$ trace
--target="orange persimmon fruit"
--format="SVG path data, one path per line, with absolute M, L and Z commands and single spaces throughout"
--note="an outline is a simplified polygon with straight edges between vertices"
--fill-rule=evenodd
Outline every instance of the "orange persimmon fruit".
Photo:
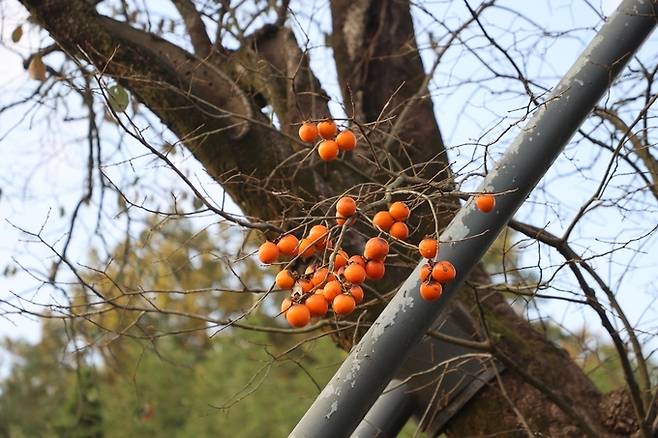
M 356 306 L 356 302 L 355 298 L 349 295 L 341 294 L 333 299 L 332 303 L 332 307 L 335 313 L 339 315 L 346 315 L 352 312 Z
M 320 157 L 323 161 L 332 161 L 336 159 L 338 155 L 339 150 L 338 146 L 336 142 L 332 140 L 326 140 L 321 142 L 318 148 L 318 153 Z
M 358 255 L 352 255 L 348 260 L 348 264 L 357 264 L 365 268 L 366 266 L 366 261 L 362 256 Z
M 352 197 L 348 196 L 344 196 L 337 201 L 336 208 L 337 213 L 341 215 L 341 217 L 345 218 L 353 216 L 355 214 L 357 207 L 356 201 Z
M 319 286 L 325 283 L 325 282 L 335 280 L 334 275 L 330 273 L 326 267 L 324 267 L 315 271 L 315 272 L 311 278 L 311 282 L 316 286 Z
M 366 265 L 365 270 L 366 268 L 366 274 L 368 279 L 373 280 L 379 280 L 384 277 L 385 271 L 385 266 L 383 261 L 373 260 L 369 260 Z
M 328 309 L 328 303 L 324 296 L 318 294 L 314 294 L 307 298 L 304 304 L 310 312 L 311 316 L 323 316 L 327 313 Z
M 379 228 L 384 231 L 389 231 L 391 227 L 395 222 L 395 220 L 388 211 L 379 211 L 374 215 L 373 220 L 373 224 Z
M 299 241 L 295 236 L 291 234 L 287 234 L 279 239 L 277 246 L 280 253 L 289 256 L 295 256 L 297 253 L 297 248 Z
M 316 124 L 306 122 L 301 125 L 299 129 L 298 134 L 301 140 L 305 142 L 313 142 L 317 138 L 318 134 L 318 130 Z
M 456 276 L 456 270 L 452 263 L 448 261 L 440 261 L 433 267 L 432 272 L 432 278 L 436 281 L 442 283 L 446 283 L 453 280 Z
M 309 323 L 311 316 L 310 309 L 309 311 L 308 307 L 302 304 L 294 304 L 287 310 L 286 314 L 286 318 L 289 324 L 293 327 L 299 328 L 303 327 Z
M 364 300 L 364 292 L 362 287 L 358 285 L 352 285 L 349 290 L 349 294 L 355 299 L 355 303 L 357 304 Z
M 318 249 L 323 249 L 327 246 L 328 236 L 329 232 L 326 226 L 319 224 L 321 225 L 316 225 L 311 228 L 309 232 L 308 239 L 311 240 Z
M 436 239 L 429 238 L 425 238 L 420 242 L 418 246 L 420 254 L 425 258 L 429 259 L 433 259 L 437 254 L 439 245 Z
M 314 285 L 310 280 L 302 279 L 301 279 L 297 282 L 300 286 L 303 293 L 307 293 L 311 291 L 313 289 Z
M 482 212 L 486 213 L 490 212 L 494 209 L 495 205 L 495 197 L 489 194 L 485 194 L 483 195 L 479 195 L 475 197 L 475 204 L 478 209 Z
M 342 285 L 337 280 L 333 280 L 326 283 L 324 287 L 324 291 L 323 295 L 327 301 L 331 301 L 338 295 L 342 293 Z
M 270 241 L 266 241 L 259 247 L 258 254 L 259 259 L 262 263 L 266 264 L 270 264 L 276 262 L 278 258 L 279 254 L 279 250 L 276 244 Z
M 304 238 L 299 241 L 298 253 L 300 254 L 305 258 L 311 257 L 315 253 L 317 248 L 314 245 L 314 241 L 308 238 Z
M 339 250 L 336 254 L 334 261 L 334 270 L 336 271 L 341 268 L 345 266 L 346 266 L 347 263 L 349 258 L 348 254 L 343 250 Z
M 426 281 L 430 276 L 432 272 L 432 267 L 430 264 L 422 265 L 419 276 L 421 281 Z
M 325 140 L 334 138 L 337 133 L 337 127 L 335 123 L 331 120 L 326 120 L 318 123 L 317 128 L 318 134 Z
M 398 221 L 393 224 L 389 230 L 389 234 L 395 238 L 403 241 L 407 239 L 409 235 L 409 231 L 408 227 L 404 222 Z
M 385 258 L 389 250 L 389 246 L 387 241 L 382 238 L 378 237 L 374 237 L 367 241 L 364 250 L 364 257 L 369 260 L 380 260 Z
M 276 285 L 281 289 L 292 289 L 296 280 L 288 269 L 285 269 L 281 271 L 276 275 Z
M 410 213 L 409 208 L 404 202 L 398 201 L 391 204 L 389 208 L 389 212 L 393 218 L 397 221 L 404 221 L 409 217 Z
M 343 273 L 344 278 L 349 282 L 355 284 L 359 284 L 366 280 L 366 271 L 364 267 L 355 263 L 353 263 L 348 265 L 345 269 Z
M 357 141 L 356 137 L 352 131 L 346 129 L 341 132 L 337 135 L 336 140 L 340 150 L 346 151 L 350 151 L 356 148 Z
M 438 299 L 442 294 L 442 287 L 440 283 L 436 282 L 423 282 L 420 287 L 420 296 L 424 299 L 428 301 L 434 301 Z

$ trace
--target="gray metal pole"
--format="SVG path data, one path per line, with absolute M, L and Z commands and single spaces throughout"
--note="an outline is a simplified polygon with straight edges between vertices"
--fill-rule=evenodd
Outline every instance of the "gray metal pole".
M 563 78 L 523 131 L 510 146 L 496 168 L 489 173 L 480 187 L 480 192 L 505 193 L 497 197 L 495 210 L 488 214 L 479 213 L 471 200 L 461 209 L 439 238 L 442 244 L 440 258 L 449 260 L 456 266 L 458 275 L 456 280 L 446 286 L 443 298 L 432 304 L 419 298 L 419 265 L 350 354 L 291 433 L 294 438 L 328 438 L 349 437 L 390 380 L 409 352 L 422 338 L 461 283 L 556 158 L 620 71 L 655 27 L 657 0 L 624 0 Z
M 407 385 L 397 380 L 393 380 L 384 392 L 377 400 L 370 410 L 351 436 L 351 438 L 390 438 L 395 437 L 404 426 L 413 413 L 415 406 L 414 398 Z

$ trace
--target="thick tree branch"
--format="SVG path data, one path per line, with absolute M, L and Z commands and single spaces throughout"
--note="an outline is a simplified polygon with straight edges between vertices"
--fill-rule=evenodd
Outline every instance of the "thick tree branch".
M 374 140 L 393 144 L 386 152 L 391 154 L 399 170 L 418 163 L 428 163 L 422 168 L 408 172 L 427 178 L 442 180 L 448 178 L 448 162 L 439 128 L 434 115 L 433 106 L 427 87 L 426 76 L 416 43 L 409 2 L 393 0 L 374 1 L 368 0 L 331 0 L 333 30 L 331 43 L 334 50 L 337 70 L 347 113 L 364 122 L 374 122 L 393 117 L 391 121 L 375 125 Z M 391 132 L 395 119 L 408 106 L 407 112 L 414 115 L 405 119 L 403 124 Z M 389 135 L 395 136 L 390 142 Z
M 255 90 L 264 96 L 267 103 L 271 105 L 279 120 L 282 131 L 295 137 L 300 121 L 327 118 L 331 116 L 328 106 L 329 97 L 323 89 L 319 81 L 310 68 L 308 54 L 300 48 L 293 32 L 288 27 L 273 25 L 266 25 L 247 38 L 240 50 L 226 57 L 226 60 L 241 84 Z
M 235 73 L 225 65 L 228 73 L 215 64 L 199 59 L 180 48 L 152 34 L 133 28 L 127 24 L 100 15 L 87 3 L 81 0 L 54 0 L 46 2 L 35 0 L 21 0 L 39 22 L 69 54 L 93 63 L 102 73 L 113 76 L 158 116 L 181 140 L 201 163 L 212 177 L 216 179 L 242 208 L 245 213 L 254 215 L 266 220 L 280 218 L 284 206 L 280 196 L 267 195 L 272 192 L 284 193 L 297 189 L 295 196 L 303 198 L 319 197 L 314 188 L 329 187 L 328 183 L 318 184 L 315 168 L 307 166 L 299 170 L 294 181 L 290 179 L 290 168 L 278 165 L 293 154 L 295 140 L 280 133 L 259 110 L 251 98 L 228 74 Z M 338 188 L 355 183 L 352 178 L 347 178 Z M 265 180 L 269 181 L 270 187 L 258 187 Z M 336 175 L 334 180 L 339 181 L 346 175 Z
M 193 47 L 196 55 L 203 58 L 207 57 L 210 52 L 212 44 L 206 30 L 206 28 L 196 7 L 192 0 L 172 0 L 183 19 Z

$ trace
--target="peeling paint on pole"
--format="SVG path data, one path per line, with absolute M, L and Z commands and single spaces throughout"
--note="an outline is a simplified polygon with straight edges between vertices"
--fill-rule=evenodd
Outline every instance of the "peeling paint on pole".
M 433 303 L 420 301 L 418 275 L 422 262 L 415 270 L 344 362 L 335 375 L 303 417 L 290 435 L 296 438 L 325 438 L 346 437 L 350 435 L 387 385 L 408 354 L 434 323 L 461 282 L 494 240 L 556 158 L 618 74 L 656 25 L 655 7 L 658 1 L 625 0 L 558 84 L 545 103 L 541 105 L 495 168 L 487 175 L 479 191 L 498 193 L 495 209 L 487 215 L 477 211 L 471 199 L 466 203 L 440 237 L 441 242 L 449 241 L 441 249 L 441 258 L 451 261 L 457 268 L 457 278 L 445 287 L 443 298 Z

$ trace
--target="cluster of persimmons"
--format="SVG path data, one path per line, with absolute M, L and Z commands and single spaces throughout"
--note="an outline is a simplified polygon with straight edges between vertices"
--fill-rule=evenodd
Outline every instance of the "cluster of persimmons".
M 308 264 L 302 274 L 284 267 L 276 276 L 276 284 L 279 289 L 292 290 L 292 294 L 281 303 L 281 310 L 292 327 L 304 327 L 313 316 L 322 317 L 328 312 L 330 307 L 336 315 L 346 315 L 351 313 L 364 298 L 363 284 L 366 280 L 375 281 L 382 279 L 385 273 L 385 261 L 389 251 L 389 242 L 381 237 L 370 238 L 366 243 L 362 254 L 349 255 L 335 243 L 333 238 L 344 227 L 349 227 L 356 219 L 357 203 L 351 196 L 344 196 L 336 203 L 336 226 L 330 229 L 324 224 L 313 225 L 305 236 L 299 239 L 292 233 L 284 234 L 274 241 L 267 241 L 260 246 L 258 253 L 260 261 L 266 264 L 276 263 L 282 255 L 289 258 L 300 258 Z M 410 213 L 408 207 L 401 201 L 392 204 L 389 210 L 397 218 L 406 219 Z M 399 211 L 404 211 L 405 215 L 399 215 Z
M 285 267 L 276 275 L 276 286 L 282 290 L 290 290 L 291 294 L 281 302 L 281 310 L 292 327 L 302 327 L 308 324 L 312 317 L 324 317 L 331 307 L 335 315 L 349 315 L 364 298 L 363 282 L 383 279 L 385 272 L 385 263 L 389 250 L 389 241 L 379 236 L 370 238 L 365 244 L 362 254 L 350 255 L 337 244 L 342 240 L 343 228 L 351 226 L 355 222 L 357 213 L 357 203 L 351 196 L 345 196 L 336 201 L 335 226 L 329 228 L 324 224 L 313 225 L 306 235 L 299 239 L 292 233 L 283 234 L 273 241 L 267 241 L 259 247 L 258 256 L 263 264 L 276 263 L 281 258 L 300 259 L 306 264 L 302 273 Z M 427 261 L 420 271 L 420 296 L 427 301 L 434 301 L 441 297 L 444 285 L 456 277 L 456 269 L 448 260 L 437 260 L 440 242 L 430 237 L 425 237 L 418 245 L 419 252 Z M 306 142 L 314 142 L 319 135 L 323 140 L 318 144 L 318 153 L 323 160 L 330 161 L 335 159 L 340 151 L 351 151 L 356 147 L 356 136 L 346 129 L 339 133 L 336 125 L 331 119 L 316 123 L 305 122 L 299 129 L 299 137 Z M 391 204 L 387 210 L 377 211 L 371 219 L 373 227 L 382 234 L 405 242 L 409 236 L 409 229 L 405 222 L 412 212 L 404 202 L 398 201 Z M 475 201 L 476 207 L 485 213 L 494 208 L 494 198 L 490 195 L 479 195 Z M 340 234 L 341 238 L 336 241 L 335 237 Z
M 342 130 L 339 134 L 336 123 L 331 120 L 324 120 L 316 124 L 311 122 L 304 122 L 299 129 L 298 133 L 301 140 L 308 143 L 315 142 L 319 135 L 322 140 L 317 146 L 317 151 L 321 159 L 325 161 L 332 161 L 336 159 L 340 151 L 351 151 L 355 149 L 357 144 L 357 139 L 353 132 L 347 129 Z

